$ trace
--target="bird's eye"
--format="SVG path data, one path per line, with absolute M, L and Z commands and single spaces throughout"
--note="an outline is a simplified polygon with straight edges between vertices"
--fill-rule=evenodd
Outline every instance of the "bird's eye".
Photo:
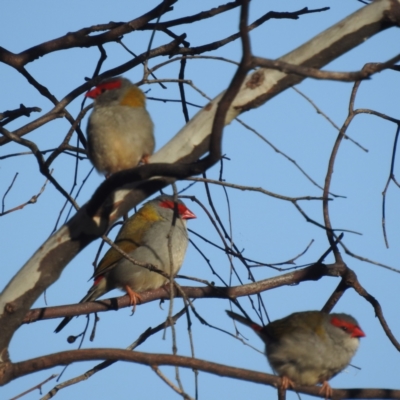
M 346 326 L 342 326 L 341 328 L 344 332 L 348 332 L 348 328 Z
M 101 93 L 103 93 L 107 91 L 107 89 L 105 88 L 101 88 Z

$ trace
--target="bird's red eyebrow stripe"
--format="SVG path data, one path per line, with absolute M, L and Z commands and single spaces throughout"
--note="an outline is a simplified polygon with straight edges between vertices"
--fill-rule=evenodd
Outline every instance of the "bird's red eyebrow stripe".
M 100 84 L 93 89 L 89 91 L 85 94 L 85 97 L 93 98 L 94 99 L 96 98 L 106 90 L 110 90 L 117 89 L 121 87 L 121 81 L 119 80 L 116 80 L 107 82 Z
M 336 317 L 332 317 L 331 320 L 332 325 L 333 325 L 339 328 L 345 328 L 351 333 L 351 337 L 364 337 L 366 336 L 364 332 L 356 325 L 350 322 L 344 321 Z

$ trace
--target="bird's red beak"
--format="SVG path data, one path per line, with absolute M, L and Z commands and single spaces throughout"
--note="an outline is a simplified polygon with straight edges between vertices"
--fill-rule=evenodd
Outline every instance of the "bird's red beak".
M 366 336 L 364 332 L 359 327 L 355 327 L 353 331 L 352 332 L 351 337 L 360 338 L 360 337 L 364 337 Z
M 197 218 L 195 214 L 185 206 L 183 206 L 182 209 L 179 209 L 179 212 L 182 219 L 192 219 Z M 182 207 L 177 207 L 180 208 Z
M 85 98 L 86 97 L 93 99 L 97 98 L 102 92 L 100 88 L 99 87 L 95 87 L 95 88 L 89 91 L 85 94 Z

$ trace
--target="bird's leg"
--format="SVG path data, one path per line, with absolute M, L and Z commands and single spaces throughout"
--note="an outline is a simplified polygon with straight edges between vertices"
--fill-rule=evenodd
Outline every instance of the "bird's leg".
M 149 161 L 150 155 L 148 154 L 144 154 L 140 160 L 140 163 L 144 164 L 144 165 L 149 163 Z
M 137 302 L 139 301 L 140 303 L 142 302 L 142 298 L 139 294 L 135 292 L 127 285 L 124 286 L 126 287 L 124 287 L 130 299 L 130 306 L 131 304 L 133 306 L 132 311 L 132 315 L 135 311 Z
M 328 381 L 324 381 L 321 388 L 319 392 L 325 396 L 325 399 L 332 398 L 333 392 L 333 391 Z
M 290 387 L 290 388 L 294 389 L 295 385 L 293 381 L 286 376 L 282 376 L 281 378 L 281 382 L 280 387 L 281 389 L 286 390 Z

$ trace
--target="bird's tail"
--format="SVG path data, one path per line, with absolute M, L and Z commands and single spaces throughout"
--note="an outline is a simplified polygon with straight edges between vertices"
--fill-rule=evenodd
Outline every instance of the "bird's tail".
M 87 294 L 83 297 L 79 303 L 83 303 L 96 300 L 99 297 L 107 291 L 104 291 L 102 287 L 99 287 L 102 285 L 93 285 L 89 290 Z M 65 317 L 61 322 L 56 328 L 54 332 L 58 333 L 72 320 L 73 316 L 69 316 L 71 317 Z
M 257 333 L 261 331 L 262 330 L 262 326 L 243 316 L 228 310 L 226 310 L 227 314 L 233 319 L 251 328 Z

